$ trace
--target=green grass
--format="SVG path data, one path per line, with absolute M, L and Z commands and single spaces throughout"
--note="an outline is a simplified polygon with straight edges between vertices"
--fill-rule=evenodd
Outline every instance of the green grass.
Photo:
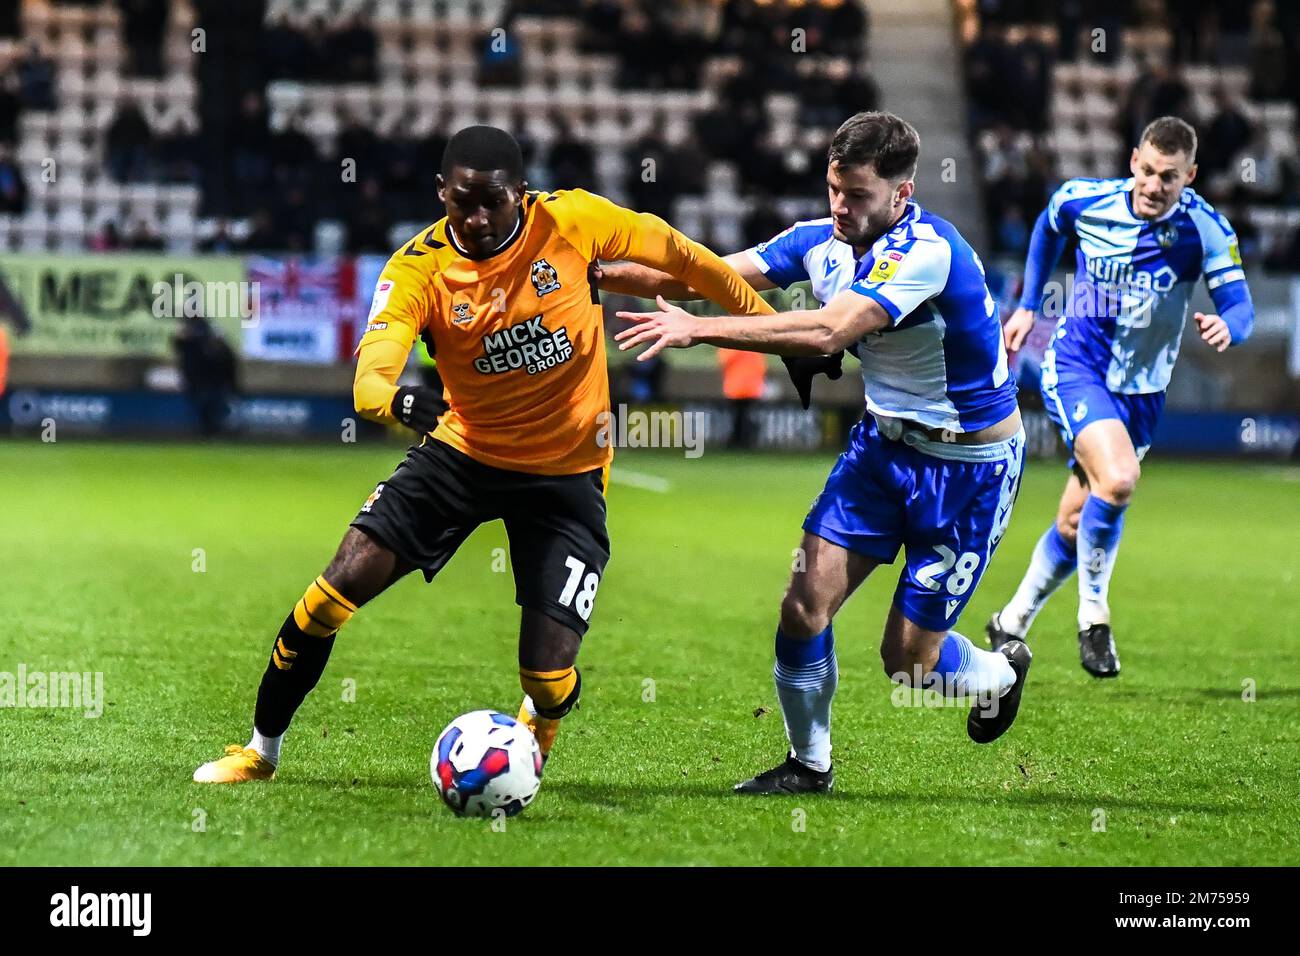
M 978 748 L 965 738 L 963 709 L 895 709 L 876 653 L 894 576 L 882 569 L 836 620 L 842 679 L 835 710 L 837 789 L 833 798 L 755 801 L 730 796 L 731 783 L 780 759 L 784 738 L 770 678 L 772 629 L 802 517 L 824 478 L 831 457 L 622 455 L 620 467 L 668 479 L 668 494 L 614 484 L 610 507 L 613 554 L 584 653 L 584 706 L 567 721 L 537 802 L 502 831 L 448 814 L 429 785 L 428 756 L 435 734 L 456 714 L 483 706 L 513 711 L 519 700 L 514 652 L 517 618 L 510 575 L 492 572 L 492 549 L 505 543 L 499 527 L 481 528 L 432 587 L 410 578 L 358 615 L 342 634 L 322 683 L 300 712 L 287 740 L 280 779 L 269 785 L 206 789 L 189 782 L 194 766 L 247 736 L 255 690 L 276 629 L 309 580 L 321 570 L 358 505 L 401 456 L 399 448 L 117 446 L 112 444 L 0 442 L 0 581 L 6 612 L 0 634 L 0 669 L 103 671 L 108 704 L 99 720 L 68 710 L 0 709 L 0 864 L 1297 864 L 1300 815 L 1299 477 L 1295 469 L 1150 462 L 1130 518 L 1112 593 L 1124 675 L 1114 682 L 1094 682 L 1076 662 L 1073 590 L 1062 593 L 1041 616 L 1034 635 L 1037 661 L 1017 726 L 997 744 Z M 1059 463 L 1032 462 L 1010 531 L 961 624 L 972 635 L 1013 587 L 1052 509 L 1064 473 Z M 356 680 L 356 703 L 343 701 L 343 680 Z M 1242 702 L 1243 680 L 1255 681 L 1257 700 Z M 1105 812 L 1105 832 L 1093 831 L 1096 810 Z M 192 570 L 201 547 L 207 571 Z

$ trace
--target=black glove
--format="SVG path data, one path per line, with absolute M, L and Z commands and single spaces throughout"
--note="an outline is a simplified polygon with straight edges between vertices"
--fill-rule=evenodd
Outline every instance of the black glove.
M 844 351 L 841 350 L 831 355 L 823 356 L 782 358 L 800 399 L 801 406 L 806 410 L 810 407 L 812 382 L 816 374 L 825 374 L 829 380 L 838 380 L 841 376 Z
M 422 434 L 432 431 L 436 427 L 438 419 L 446 407 L 443 402 L 440 394 L 433 389 L 423 386 L 405 386 L 399 388 L 392 402 L 391 413 L 402 424 Z

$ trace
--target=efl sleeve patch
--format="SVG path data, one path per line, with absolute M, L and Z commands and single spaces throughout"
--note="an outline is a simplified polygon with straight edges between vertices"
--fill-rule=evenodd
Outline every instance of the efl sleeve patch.
M 371 307 L 367 321 L 373 323 L 374 319 L 386 308 L 394 284 L 392 280 L 384 279 L 377 284 L 372 300 Z
M 1208 279 L 1228 269 L 1240 269 L 1242 264 L 1238 239 L 1227 220 L 1213 210 L 1193 204 L 1189 210 L 1202 244 L 1202 256 L 1201 271 Z
M 409 348 L 425 325 L 431 309 L 427 284 L 421 281 L 422 277 L 414 263 L 419 263 L 419 259 L 399 259 L 395 257 L 386 267 L 377 280 L 364 330 L 357 345 L 359 350 L 361 343 L 382 339 L 394 341 Z
M 868 283 L 886 283 L 894 277 L 907 254 L 896 250 L 889 250 L 877 260 L 864 280 Z
M 947 284 L 952 265 L 951 246 L 947 241 L 917 241 L 905 250 L 887 248 L 873 264 L 865 276 L 854 282 L 850 288 L 879 302 L 897 323 L 927 300 L 941 293 Z

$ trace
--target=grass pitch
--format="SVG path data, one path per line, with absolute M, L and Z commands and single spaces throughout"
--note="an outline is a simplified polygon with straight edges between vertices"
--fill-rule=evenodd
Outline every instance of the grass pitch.
M 1111 596 L 1124 675 L 1111 683 L 1092 680 L 1077 664 L 1072 584 L 1047 607 L 1030 638 L 1038 657 L 1017 725 L 997 744 L 980 748 L 966 740 L 964 708 L 895 708 L 876 651 L 895 576 L 882 568 L 836 619 L 841 682 L 835 710 L 836 793 L 829 798 L 751 800 L 731 796 L 730 784 L 780 760 L 785 742 L 770 675 L 773 627 L 801 521 L 833 458 L 622 453 L 614 468 L 638 484 L 614 483 L 609 494 L 613 553 L 585 647 L 583 707 L 567 720 L 536 803 L 498 832 L 489 821 L 454 819 L 437 800 L 427 773 L 431 742 L 450 718 L 469 709 L 518 707 L 513 582 L 492 550 L 505 544 L 499 525 L 480 529 L 431 587 L 415 575 L 366 608 L 344 629 L 321 684 L 296 717 L 275 783 L 222 789 L 191 784 L 193 768 L 247 737 L 257 684 L 279 622 L 327 560 L 357 507 L 402 456 L 397 447 L 211 447 L 82 443 L 0 442 L 0 581 L 7 614 L 0 635 L 0 671 L 101 671 L 107 703 L 96 720 L 75 709 L 0 709 L 0 864 L 1297 864 L 1300 815 L 1300 550 L 1300 472 L 1293 468 L 1149 462 L 1128 523 Z M 1064 473 L 1060 463 L 1031 462 L 1009 532 L 959 627 L 973 637 L 1011 590 L 1053 508 Z

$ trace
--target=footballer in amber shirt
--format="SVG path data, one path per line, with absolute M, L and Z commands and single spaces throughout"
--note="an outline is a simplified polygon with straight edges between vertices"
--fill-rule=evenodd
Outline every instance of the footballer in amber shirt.
M 763 300 L 715 255 L 652 215 L 633 212 L 579 188 L 551 193 L 526 193 L 515 232 L 488 258 L 474 258 L 465 251 L 445 218 L 419 233 L 391 257 L 377 283 L 367 329 L 359 344 L 358 408 L 372 417 L 387 418 L 396 380 L 365 383 L 367 349 L 376 342 L 395 342 L 407 351 L 422 334 L 432 344 L 450 407 L 432 436 L 483 463 L 503 469 L 540 474 L 574 474 L 606 466 L 613 450 L 597 442 L 598 416 L 610 407 L 601 305 L 590 274 L 596 260 L 630 259 L 676 275 L 728 310 L 748 314 L 772 312 Z

